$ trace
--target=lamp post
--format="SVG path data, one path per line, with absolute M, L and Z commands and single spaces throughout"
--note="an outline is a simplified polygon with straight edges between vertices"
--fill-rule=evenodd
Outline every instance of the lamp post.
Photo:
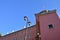
M 2 34 L 0 32 L 0 37 L 2 37 Z
M 29 21 L 27 16 L 24 16 L 24 20 L 26 21 L 26 30 L 25 34 L 26 32 L 25 36 L 25 40 L 29 39 L 28 38 L 27 36 L 28 32 L 28 26 L 30 26 L 31 22 Z

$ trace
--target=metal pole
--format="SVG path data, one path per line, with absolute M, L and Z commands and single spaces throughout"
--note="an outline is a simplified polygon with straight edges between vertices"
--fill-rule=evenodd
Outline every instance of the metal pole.
M 27 36 L 28 32 L 28 24 L 30 27 L 30 21 L 29 21 L 27 16 L 25 16 L 24 19 L 26 22 L 26 31 L 25 29 L 26 33 L 25 31 L 26 36 L 25 34 L 25 40 L 29 39 L 28 38 Z
M 26 40 L 27 40 L 27 21 L 26 23 L 26 30 L 25 34 L 26 32 L 25 39 Z

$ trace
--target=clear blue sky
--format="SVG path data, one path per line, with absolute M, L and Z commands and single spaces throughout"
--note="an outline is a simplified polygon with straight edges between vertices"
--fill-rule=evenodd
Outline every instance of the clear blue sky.
M 4 35 L 8 32 L 9 34 L 12 30 L 16 30 L 15 31 L 23 29 L 23 26 L 25 26 L 25 22 L 23 18 L 25 15 L 28 16 L 29 20 L 33 23 L 31 25 L 35 24 L 35 15 L 33 14 L 40 12 L 42 10 L 51 10 L 56 9 L 59 16 L 60 14 L 60 0 L 0 0 L 0 32 Z

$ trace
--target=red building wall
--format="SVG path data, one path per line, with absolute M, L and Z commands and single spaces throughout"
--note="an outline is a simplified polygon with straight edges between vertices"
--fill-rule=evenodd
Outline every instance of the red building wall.
M 41 40 L 60 40 L 60 24 L 59 17 L 57 15 L 55 10 L 53 11 L 49 12 L 51 13 L 43 14 L 37 14 L 38 17 L 39 15 L 39 19 L 38 19 L 40 24 L 40 28 L 41 36 Z M 53 28 L 49 28 L 48 24 L 49 25 L 52 24 L 53 26 Z
M 25 34 L 26 29 L 20 30 L 18 31 L 13 33 L 11 33 L 4 36 L 0 37 L 0 40 L 25 40 L 25 36 L 26 34 Z M 29 35 L 28 37 L 27 40 L 34 40 L 36 35 L 36 28 L 35 25 L 34 26 L 28 28 L 29 30 L 28 30 L 28 34 L 27 35 Z M 30 34 L 30 35 L 29 34 Z

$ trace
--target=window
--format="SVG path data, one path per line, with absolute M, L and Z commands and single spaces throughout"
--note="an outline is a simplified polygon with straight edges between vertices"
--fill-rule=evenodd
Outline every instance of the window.
M 30 38 L 30 34 L 28 34 L 27 37 Z
M 50 28 L 53 28 L 53 25 L 51 24 L 47 26 Z
M 17 38 L 13 38 L 12 40 L 17 40 Z
M 30 34 L 26 34 L 28 35 L 24 35 L 24 39 L 27 39 L 25 38 L 29 39 L 30 38 Z
M 22 40 L 22 36 L 20 36 L 20 40 Z
M 15 40 L 17 40 L 17 38 L 12 39 Z

